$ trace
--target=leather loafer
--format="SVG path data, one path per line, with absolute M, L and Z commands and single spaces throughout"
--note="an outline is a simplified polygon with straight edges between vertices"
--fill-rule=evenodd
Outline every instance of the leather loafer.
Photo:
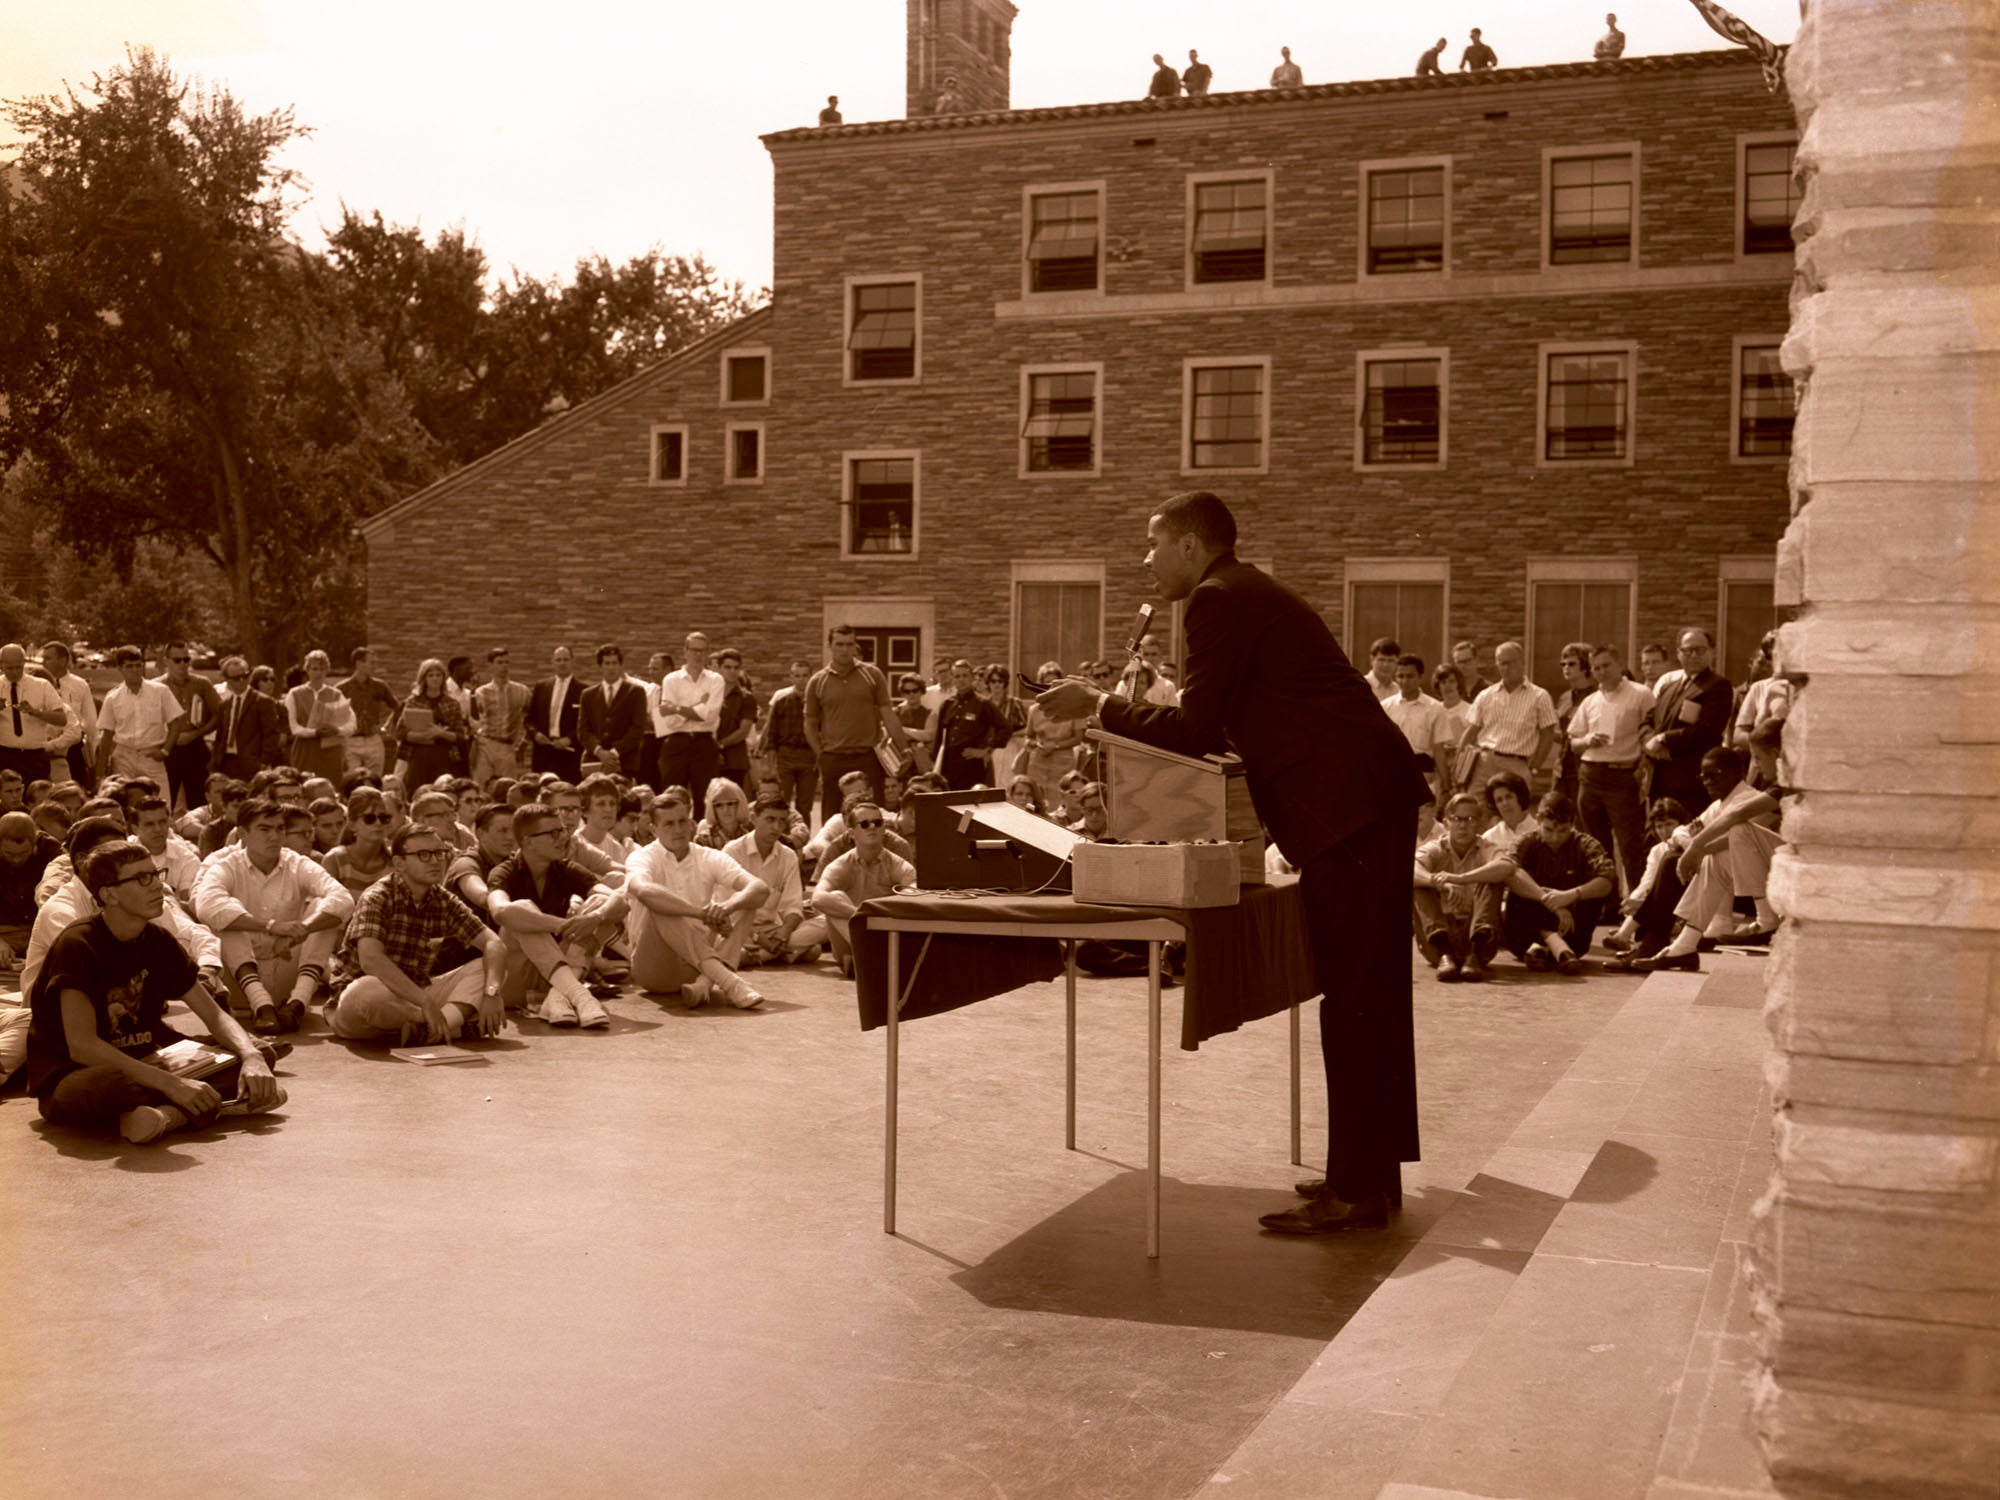
M 1313 1178 L 1297 1181 L 1294 1186 L 1295 1193 L 1302 1198 L 1315 1199 L 1325 1195 L 1326 1183 L 1324 1178 Z M 1392 1211 L 1400 1211 L 1403 1205 L 1403 1193 L 1400 1185 L 1384 1194 Z
M 1699 958 L 1696 952 L 1678 955 L 1661 954 L 1633 960 L 1631 967 L 1636 972 L 1649 973 L 1661 970 L 1700 972 Z
M 1352 1204 L 1327 1193 L 1313 1198 L 1294 1208 L 1260 1216 L 1260 1226 L 1271 1232 L 1298 1236 L 1335 1234 L 1385 1228 L 1389 1217 L 1388 1195 L 1377 1193 Z

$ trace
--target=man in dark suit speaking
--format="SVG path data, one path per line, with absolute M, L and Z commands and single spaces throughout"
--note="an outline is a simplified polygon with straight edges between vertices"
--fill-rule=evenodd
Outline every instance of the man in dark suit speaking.
M 1408 913 L 1417 806 L 1430 795 L 1408 743 L 1308 602 L 1235 556 L 1234 516 L 1217 496 L 1201 491 L 1174 495 L 1149 520 L 1146 564 L 1166 601 L 1186 600 L 1184 682 L 1178 707 L 1128 703 L 1076 678 L 1060 683 L 1039 699 L 1046 712 L 1064 719 L 1096 713 L 1113 733 L 1193 757 L 1231 749 L 1242 758 L 1257 813 L 1286 857 L 1298 867 L 1315 967 L 1322 988 L 1321 1035 L 1328 1094 L 1329 1138 L 1325 1180 L 1299 1184 L 1305 1204 L 1261 1218 L 1266 1229 L 1310 1235 L 1381 1227 L 1400 1198 L 1400 1161 L 1419 1159 Z

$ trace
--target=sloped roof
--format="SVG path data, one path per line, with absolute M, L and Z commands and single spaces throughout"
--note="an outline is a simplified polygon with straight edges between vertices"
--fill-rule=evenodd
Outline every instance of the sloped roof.
M 478 483 L 495 472 L 540 450 L 576 423 L 655 384 L 670 382 L 690 366 L 715 357 L 722 349 L 741 342 L 771 319 L 771 309 L 768 305 L 727 324 L 666 359 L 640 371 L 594 397 L 548 419 L 526 433 L 428 485 L 359 523 L 361 535 L 370 538 L 386 527 Z
M 1497 87 L 1516 84 L 1734 68 L 1756 73 L 1758 63 L 1746 50 L 1729 48 L 1705 51 L 1499 69 L 1478 73 L 1449 73 L 1442 77 L 1409 76 L 1308 85 L 1295 88 L 1220 92 L 1198 97 L 1140 98 L 1064 106 L 922 117 L 821 127 L 801 127 L 762 135 L 767 147 L 865 137 L 894 137 L 979 128 L 1119 117 L 1138 118 L 1225 108 Z

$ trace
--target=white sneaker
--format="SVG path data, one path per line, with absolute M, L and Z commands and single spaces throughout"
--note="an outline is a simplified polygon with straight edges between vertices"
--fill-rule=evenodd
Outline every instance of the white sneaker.
M 751 1010 L 762 1006 L 765 998 L 753 988 L 739 974 L 731 973 L 725 993 L 730 1005 L 740 1010 Z
M 579 1019 L 576 1006 L 557 990 L 552 988 L 542 1003 L 537 1013 L 540 1019 L 552 1026 L 563 1027 L 576 1026 Z
M 705 976 L 700 976 L 686 983 L 681 991 L 683 1002 L 688 1008 L 701 1008 L 707 1005 L 712 996 L 713 982 Z
M 585 989 L 572 998 L 576 1024 L 585 1029 L 604 1029 L 610 1026 L 610 1015 L 599 1001 Z
M 186 1125 L 189 1119 L 178 1107 L 170 1106 L 138 1106 L 125 1113 L 120 1119 L 120 1129 L 123 1139 L 134 1144 L 148 1143 L 171 1131 Z

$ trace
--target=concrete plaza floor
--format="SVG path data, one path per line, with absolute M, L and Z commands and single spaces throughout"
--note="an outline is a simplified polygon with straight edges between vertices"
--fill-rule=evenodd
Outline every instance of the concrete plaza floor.
M 1487 986 L 1440 986 L 1418 965 L 1416 994 L 1425 1161 L 1406 1170 L 1406 1213 L 1388 1232 L 1305 1242 L 1259 1234 L 1254 1215 L 1289 1202 L 1286 1023 L 1278 1017 L 1165 1058 L 1163 1257 L 1144 1257 L 1144 983 L 1088 980 L 1081 985 L 1079 1151 L 1063 1150 L 1061 983 L 1038 986 L 904 1029 L 899 1235 L 881 1233 L 883 1034 L 859 1032 L 852 989 L 824 966 L 760 974 L 764 1012 L 688 1011 L 667 997 L 622 996 L 607 1034 L 519 1024 L 469 1066 L 421 1069 L 311 1034 L 280 1067 L 291 1100 L 281 1114 L 137 1148 L 44 1128 L 27 1098 L 0 1099 L 0 1177 L 8 1183 L 0 1490 L 18 1499 L 249 1490 L 264 1496 L 1176 1497 L 1227 1486 L 1232 1494 L 1646 1496 L 1663 1443 L 1701 1444 L 1704 1412 L 1679 1406 L 1732 1199 L 1756 1086 L 1747 1001 L 1677 1095 L 1646 1083 L 1695 1013 L 1700 977 L 1530 976 L 1513 967 Z M 1477 1488 L 1474 1478 L 1531 1479 L 1481 1437 L 1544 1398 L 1590 1388 L 1536 1329 L 1577 1309 L 1622 1332 L 1596 1369 L 1635 1368 L 1640 1416 L 1610 1435 L 1601 1477 L 1573 1439 L 1562 1488 Z M 1305 1154 L 1323 1135 L 1316 1030 L 1307 1012 Z M 1563 1366 L 1554 1388 L 1493 1350 Z M 1708 1146 L 1688 1145 L 1674 1109 L 1710 1121 Z

